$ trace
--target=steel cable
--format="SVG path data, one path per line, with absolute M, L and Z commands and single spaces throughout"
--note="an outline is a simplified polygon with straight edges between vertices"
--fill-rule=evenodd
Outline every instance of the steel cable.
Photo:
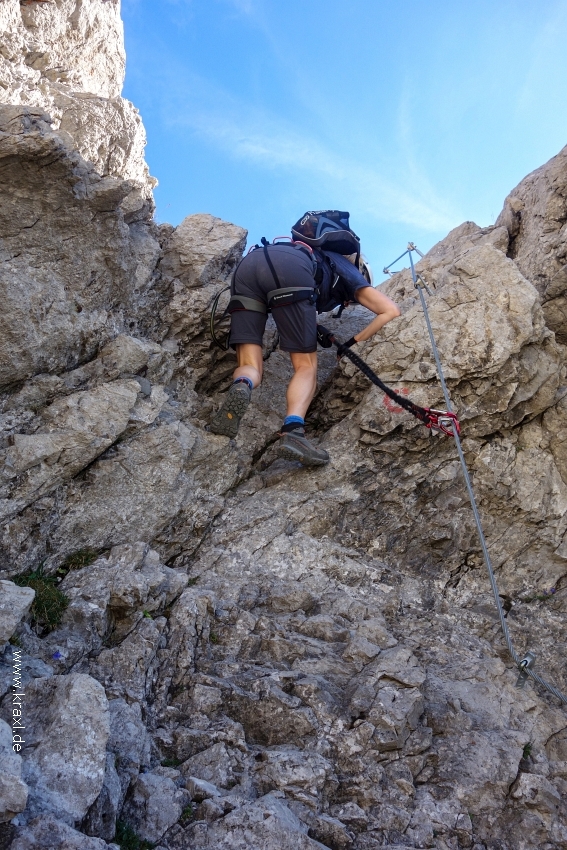
M 527 653 L 522 660 L 514 650 L 505 616 L 500 599 L 498 588 L 486 542 L 485 537 L 459 435 L 454 427 L 453 434 L 455 440 L 476 525 L 486 567 L 488 572 L 501 626 L 509 652 L 521 674 L 517 684 L 521 686 L 521 678 L 527 675 L 540 684 L 563 703 L 567 705 L 567 697 L 553 685 L 549 683 L 532 670 L 529 665 L 533 663 L 534 657 L 531 653 Z M 423 291 L 424 283 L 415 271 L 412 255 L 412 250 L 417 250 L 414 245 L 409 245 L 407 253 L 409 254 L 412 277 L 415 286 L 418 290 L 442 389 L 448 411 L 452 412 L 451 402 L 444 376 L 443 370 L 432 327 Z

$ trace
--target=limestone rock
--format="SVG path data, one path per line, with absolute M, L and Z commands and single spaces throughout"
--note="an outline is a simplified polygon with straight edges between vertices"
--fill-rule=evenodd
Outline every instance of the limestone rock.
M 155 619 L 142 618 L 121 644 L 111 649 L 103 649 L 91 664 L 91 671 L 95 678 L 102 683 L 108 696 L 113 697 L 126 697 L 132 701 L 145 701 L 151 694 L 154 675 L 157 664 L 156 652 L 161 640 L 162 632 L 166 624 L 165 617 Z
M 39 3 L 20 7 L 18 0 L 9 0 L 2 6 L 2 29 L 9 45 L 3 56 L 3 72 L 21 85 L 22 78 L 26 77 L 25 68 L 31 69 L 27 81 L 37 83 L 43 77 L 51 82 L 58 77 L 68 79 L 76 89 L 111 97 L 119 94 L 123 83 L 125 67 L 125 57 L 123 45 L 123 27 L 117 4 L 98 2 L 91 5 L 82 4 L 78 7 L 68 0 L 53 4 L 53 8 L 42 8 Z M 35 50 L 31 55 L 25 51 L 32 49 L 32 42 Z
M 0 647 L 12 636 L 18 625 L 28 612 L 35 596 L 35 591 L 29 587 L 20 587 L 9 581 L 0 580 Z
M 283 412 L 290 365 L 269 325 L 264 348 L 265 374 L 233 442 L 204 430 L 230 379 L 235 355 L 213 349 L 207 330 L 211 301 L 227 284 L 244 248 L 245 230 L 206 214 L 188 216 L 177 229 L 151 222 L 151 183 L 143 159 L 143 128 L 134 108 L 120 97 L 123 62 L 118 4 L 99 0 L 24 4 L 3 0 L 0 75 L 8 104 L 0 108 L 2 311 L 0 322 L 1 567 L 7 577 L 41 565 L 70 600 L 58 626 L 41 638 L 25 621 L 17 629 L 30 737 L 23 752 L 22 777 L 30 791 L 13 846 L 99 847 L 122 817 L 163 850 L 194 848 L 455 848 L 518 850 L 567 847 L 567 745 L 565 715 L 538 687 L 515 688 L 516 672 L 502 640 L 454 441 L 428 432 L 331 351 L 321 354 L 319 393 L 309 413 L 309 432 L 330 451 L 330 465 L 312 470 L 275 458 L 271 446 Z M 496 226 L 483 228 L 466 221 L 435 246 L 416 266 L 432 292 L 425 297 L 462 433 L 462 444 L 515 647 L 536 651 L 538 671 L 567 690 L 563 653 L 567 548 L 566 361 L 562 338 L 567 292 L 564 271 L 564 151 L 514 189 Z M 421 305 L 407 269 L 382 285 L 401 306 L 402 315 L 357 349 L 382 379 L 424 406 L 444 406 Z M 326 319 L 342 339 L 365 326 L 370 315 L 361 307 Z M 6 647 L 0 666 L 0 684 L 7 710 L 15 647 Z M 85 548 L 99 554 L 89 567 L 69 569 Z M 9 613 L 9 637 L 30 602 Z M 4 806 L 9 815 L 24 804 L 22 794 Z
M 104 383 L 113 382 L 121 377 L 132 378 L 139 384 L 136 392 L 141 392 L 140 373 L 144 372 L 150 383 L 163 384 L 171 375 L 169 364 L 170 356 L 161 346 L 149 340 L 135 338 L 126 334 L 120 334 L 102 347 L 95 359 L 60 376 L 45 374 L 40 374 L 27 381 L 18 392 L 14 393 L 10 399 L 10 410 L 20 412 L 28 410 L 42 412 L 42 408 L 52 403 L 56 399 L 71 395 L 75 390 L 92 390 Z
M 26 816 L 51 814 L 71 825 L 82 819 L 90 806 L 98 796 L 103 785 L 106 755 L 106 745 L 109 733 L 108 704 L 101 686 L 89 676 L 78 674 L 35 679 L 26 686 L 24 713 L 26 731 L 23 751 L 23 778 L 29 788 Z M 9 694 L 2 704 L 3 714 L 5 718 L 12 707 Z
M 232 716 L 242 724 L 250 741 L 267 746 L 286 743 L 314 734 L 317 728 L 317 721 L 311 709 L 303 707 L 299 698 L 287 695 L 273 682 L 257 682 L 255 689 L 258 693 L 234 689 L 229 703 Z
M 238 459 L 234 450 L 226 447 L 225 440 L 208 434 L 195 426 L 174 420 L 170 423 L 161 421 L 157 425 L 115 446 L 89 468 L 88 475 L 73 479 L 67 490 L 56 497 L 65 499 L 55 512 L 48 508 L 52 539 L 57 556 L 46 564 L 60 563 L 65 554 L 85 548 L 101 550 L 126 542 L 156 537 L 175 517 L 184 522 L 185 530 L 182 540 L 190 543 L 194 527 L 206 527 L 219 508 L 218 496 L 232 486 L 237 470 Z M 29 522 L 35 530 L 28 532 L 28 542 L 35 546 L 35 534 L 42 534 L 37 525 L 38 515 L 32 507 L 28 512 L 19 513 L 12 526 L 5 526 L 6 555 L 12 551 L 17 564 L 24 565 L 29 557 L 37 557 L 32 548 L 26 552 L 17 551 L 20 528 Z M 211 481 L 210 469 L 213 465 L 218 472 Z M 208 470 L 202 462 L 206 456 L 209 464 Z
M 284 791 L 292 798 L 298 794 L 300 799 L 304 800 L 309 796 L 315 799 L 328 781 L 332 778 L 336 783 L 331 762 L 316 753 L 302 752 L 281 748 L 264 751 L 262 759 L 257 765 L 256 776 L 256 782 L 261 794 L 276 790 Z
M 182 403 L 197 397 L 191 388 L 212 358 L 210 341 L 204 341 L 198 369 L 188 382 L 185 376 L 193 370 L 182 358 L 175 367 L 175 338 L 166 340 L 163 347 L 149 339 L 132 337 L 123 330 L 162 337 L 171 329 L 170 318 L 159 318 L 158 301 L 165 299 L 174 304 L 176 295 L 166 295 L 172 282 L 158 265 L 160 250 L 151 224 L 143 221 L 127 224 L 120 204 L 131 187 L 124 181 L 100 177 L 50 128 L 44 114 L 27 107 L 3 107 L 3 156 L 15 156 L 0 215 L 7 261 L 3 265 L 5 349 L 0 383 L 9 389 L 1 405 L 6 413 L 1 489 L 3 514 L 15 520 L 5 528 L 2 566 L 14 573 L 45 559 L 45 538 L 58 536 L 56 562 L 67 553 L 60 550 L 72 539 L 74 548 L 99 548 L 133 540 L 129 518 L 135 516 L 124 497 L 124 471 L 137 503 L 156 463 L 165 489 L 150 487 L 138 527 L 146 538 L 148 521 L 154 524 L 156 534 L 181 512 L 179 523 L 187 528 L 191 515 L 197 527 L 205 527 L 219 508 L 218 493 L 232 484 L 238 461 L 233 455 L 227 468 L 217 470 L 218 492 L 205 487 L 198 499 L 189 491 L 185 463 L 192 424 L 178 422 L 185 412 L 162 386 L 177 371 Z M 224 284 L 242 249 L 245 231 L 206 216 L 195 216 L 168 248 L 168 262 L 199 263 L 200 290 Z M 88 488 L 77 474 L 120 439 L 116 460 L 89 467 L 99 481 Z M 199 452 L 217 449 L 220 463 L 225 441 L 212 437 L 198 440 Z M 208 303 L 192 305 L 200 327 L 194 333 L 202 337 Z M 103 490 L 110 506 L 107 521 L 101 521 L 98 508 Z M 65 211 L 51 228 L 49 212 L 54 205 Z M 42 309 L 42 291 L 51 293 L 48 314 Z M 82 528 L 83 545 L 73 541 L 78 520 Z M 138 433 L 157 426 L 166 427 L 159 433 Z M 91 510 L 83 489 L 95 496 Z M 25 510 L 44 499 L 44 508 Z M 80 502 L 80 520 L 73 509 Z
M 282 801 L 271 795 L 266 795 L 253 804 L 236 809 L 225 817 L 209 826 L 199 825 L 191 831 L 191 839 L 196 850 L 203 850 L 214 847 L 223 850 L 236 847 L 261 846 L 267 850 L 315 850 L 324 846 L 306 835 L 307 829 L 292 813 Z
M 115 767 L 115 755 L 107 752 L 104 780 L 102 788 L 99 795 L 90 808 L 82 824 L 82 829 L 87 835 L 94 836 L 110 841 L 115 837 L 117 819 L 124 800 L 124 796 L 120 779 Z
M 145 131 L 135 108 L 130 102 L 120 97 L 125 73 L 125 56 L 119 4 L 113 0 L 96 0 L 92 3 L 76 3 L 66 0 L 46 5 L 39 3 L 21 4 L 16 0 L 4 0 L 0 13 L 0 28 L 3 34 L 3 50 L 0 56 L 0 78 L 2 82 L 3 102 L 16 105 L 21 104 L 40 108 L 51 116 L 55 127 L 69 136 L 83 157 L 93 163 L 99 174 L 126 177 L 142 190 L 142 196 L 149 198 L 155 181 L 150 177 L 144 158 Z
M 120 321 L 121 312 L 133 297 L 135 257 L 119 205 L 132 188 L 126 181 L 109 177 L 102 178 L 50 130 L 46 115 L 37 109 L 3 105 L 0 109 L 0 161 L 10 161 L 9 173 L 3 168 L 3 200 L 0 218 L 2 238 L 3 273 L 0 282 L 4 307 L 0 321 L 2 332 L 0 386 L 5 387 L 40 373 L 69 370 L 94 355 L 99 344 L 108 340 L 112 324 Z M 43 297 L 46 291 L 50 292 L 49 311 Z M 61 210 L 57 216 L 52 215 L 53 207 Z
M 109 700 L 110 722 L 110 734 L 108 742 L 108 749 L 116 756 L 117 768 L 120 773 L 128 773 L 131 779 L 136 777 L 141 767 L 148 767 L 150 763 L 150 738 L 142 720 L 140 704 L 136 703 L 128 704 L 121 698 Z
M 19 689 L 20 683 L 23 690 L 32 679 L 43 677 L 50 677 L 53 673 L 53 667 L 36 657 L 31 656 L 15 643 L 21 644 L 22 640 L 18 636 L 13 644 L 7 644 L 3 653 L 0 657 L 0 699 L 15 685 Z M 24 641 L 30 638 L 31 630 L 25 623 L 17 631 L 22 637 L 25 635 Z M 33 647 L 37 648 L 38 642 L 33 641 Z M 14 678 L 15 673 L 17 678 Z
M 234 764 L 224 743 L 217 743 L 211 747 L 187 759 L 180 767 L 182 774 L 190 779 L 197 778 L 220 788 L 228 788 L 235 780 Z
M 79 92 L 70 92 L 51 86 L 49 93 L 51 103 L 46 107 L 54 119 L 54 127 L 61 133 L 71 137 L 76 148 L 86 160 L 93 164 L 97 172 L 103 176 L 122 177 L 129 181 L 133 188 L 126 197 L 121 206 L 127 220 L 144 219 L 153 209 L 152 190 L 157 183 L 156 179 L 151 177 L 145 159 L 146 133 L 138 111 L 130 101 L 118 96 L 106 98 Z
M 160 678 L 165 689 L 174 686 L 182 686 L 188 674 L 194 673 L 196 659 L 200 649 L 210 636 L 210 610 L 214 605 L 214 596 L 193 587 L 188 587 L 173 606 L 168 624 L 168 645 L 176 648 L 174 653 L 165 653 L 161 660 Z
M 501 251 L 488 244 L 481 244 L 465 251 L 448 266 L 444 255 L 438 260 L 434 248 L 418 266 L 436 292 L 428 300 L 428 308 L 445 375 L 449 383 L 460 421 L 467 421 L 467 435 L 482 434 L 493 430 L 498 420 L 509 427 L 544 410 L 552 404 L 563 375 L 562 353 L 547 332 L 536 290 Z M 437 375 L 420 305 L 412 299 L 400 320 L 387 326 L 379 340 L 375 338 L 364 345 L 362 356 L 386 382 L 402 384 L 411 397 L 421 404 L 442 403 L 438 388 L 427 383 Z M 372 390 L 357 409 L 354 421 L 368 433 L 385 435 L 401 421 L 407 428 L 415 427 L 416 420 L 408 414 L 393 413 L 383 402 L 383 395 Z M 388 290 L 394 294 L 406 285 L 403 273 L 389 281 Z M 345 365 L 346 374 L 357 383 L 362 380 L 351 365 Z
M 4 720 L 0 720 L 0 823 L 5 823 L 11 820 L 19 813 L 25 809 L 28 795 L 28 788 L 21 778 L 22 770 L 22 759 L 18 752 L 14 751 L 12 745 L 12 729 Z
M 317 815 L 310 813 L 302 817 L 305 822 L 309 824 L 309 837 L 313 838 L 332 850 L 347 850 L 353 846 L 354 836 L 353 832 L 348 829 L 347 826 L 338 819 L 322 813 Z
M 367 619 L 358 624 L 356 633 L 366 638 L 372 643 L 383 649 L 387 649 L 396 645 L 397 641 L 388 630 L 384 619 L 378 616 Z M 384 656 L 382 656 L 381 663 L 383 663 Z
M 162 564 L 157 553 L 143 543 L 114 547 L 109 553 L 83 569 L 70 571 L 59 586 L 69 602 L 62 616 L 60 625 L 49 634 L 43 644 L 48 653 L 55 653 L 66 669 L 78 663 L 86 655 L 100 652 L 105 642 L 117 643 L 127 636 L 143 617 L 150 618 L 153 613 L 171 604 L 181 593 L 187 584 L 187 576 Z
M 228 277 L 233 270 L 241 256 L 247 233 L 244 229 L 207 214 L 197 214 L 188 217 L 176 228 L 166 246 L 161 266 L 163 273 L 174 279 L 178 279 L 185 289 L 190 289 L 206 286 Z M 175 300 L 170 309 L 175 310 Z
M 504 208 L 497 222 L 507 227 L 511 239 L 509 253 L 523 273 L 538 290 L 544 303 L 544 313 L 549 326 L 563 343 L 567 338 L 565 319 L 567 280 L 567 231 L 565 225 L 567 210 L 566 190 L 567 186 L 567 148 L 563 148 L 555 157 L 523 179 L 505 200 Z
M 180 390 L 186 385 L 194 387 L 199 379 L 207 383 L 210 379 L 211 366 L 223 376 L 232 363 L 230 353 L 224 353 L 214 347 L 212 353 L 208 326 L 211 307 L 214 298 L 223 289 L 229 285 L 230 277 L 241 257 L 246 243 L 247 230 L 206 214 L 197 214 L 186 217 L 175 230 L 164 246 L 164 255 L 160 265 L 161 274 L 170 282 L 171 296 L 160 314 L 166 330 L 166 344 L 175 345 L 178 353 L 178 378 Z
M 25 827 L 17 829 L 16 837 L 10 846 L 11 850 L 63 850 L 106 850 L 109 845 L 102 839 L 95 837 L 90 837 L 72 828 L 64 822 L 48 814 L 35 818 Z
M 80 392 L 55 401 L 48 407 L 44 415 L 44 422 L 33 434 L 16 434 L 6 453 L 3 466 L 5 476 L 12 479 L 9 495 L 3 512 L 5 516 L 18 512 L 65 481 L 73 477 L 112 444 L 126 429 L 140 390 L 138 382 L 133 381 L 116 381 L 99 387 L 89 392 Z
M 210 799 L 221 796 L 221 794 L 217 787 L 211 783 L 205 780 L 194 777 L 189 777 L 186 782 L 186 787 L 193 801 L 201 802 L 206 799 Z
M 124 816 L 128 823 L 132 825 L 137 835 L 143 840 L 153 842 L 159 841 L 168 829 L 179 820 L 183 809 L 183 804 L 187 799 L 187 794 L 182 789 L 178 789 L 171 779 L 151 773 L 144 773 L 139 776 L 130 794 L 124 809 Z

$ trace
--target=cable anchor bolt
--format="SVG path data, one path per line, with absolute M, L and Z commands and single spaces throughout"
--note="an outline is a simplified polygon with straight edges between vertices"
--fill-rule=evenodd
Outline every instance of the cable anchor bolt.
M 427 283 L 420 273 L 416 273 L 416 279 L 414 284 L 415 288 L 421 289 L 425 289 L 428 295 L 432 296 L 433 295 L 432 291 L 428 287 Z
M 413 242 L 409 242 L 407 247 L 407 251 L 415 251 L 422 259 L 425 255 L 417 248 Z
M 460 435 L 460 426 L 456 414 L 451 412 L 427 408 L 424 408 L 430 420 L 426 425 L 427 428 L 437 430 L 449 436 Z
M 536 657 L 532 652 L 528 651 L 518 665 L 520 670 L 518 678 L 516 682 L 516 688 L 522 689 L 524 687 L 529 675 L 527 671 L 533 669 Z

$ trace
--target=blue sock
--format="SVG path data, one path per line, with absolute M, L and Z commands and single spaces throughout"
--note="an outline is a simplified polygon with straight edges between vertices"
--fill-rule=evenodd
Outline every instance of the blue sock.
M 247 384 L 252 391 L 253 387 L 253 383 L 250 378 L 244 377 L 239 377 L 239 378 L 234 379 L 233 384 L 237 384 L 238 383 L 243 382 Z
M 285 417 L 283 425 L 280 433 L 288 433 L 296 429 L 304 428 L 304 420 L 302 417 L 295 415 L 291 415 Z

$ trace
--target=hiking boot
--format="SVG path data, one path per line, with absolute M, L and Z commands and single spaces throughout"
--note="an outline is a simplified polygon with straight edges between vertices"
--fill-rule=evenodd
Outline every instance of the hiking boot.
M 247 383 L 243 382 L 234 383 L 230 388 L 223 403 L 218 411 L 213 417 L 210 424 L 210 431 L 215 434 L 227 436 L 231 438 L 235 438 L 238 432 L 240 422 L 249 404 L 252 391 Z
M 279 456 L 289 460 L 299 461 L 306 466 L 319 466 L 324 465 L 329 462 L 329 455 L 325 450 L 317 448 L 308 441 L 303 428 L 297 428 L 282 434 L 281 438 L 276 444 L 276 452 Z

